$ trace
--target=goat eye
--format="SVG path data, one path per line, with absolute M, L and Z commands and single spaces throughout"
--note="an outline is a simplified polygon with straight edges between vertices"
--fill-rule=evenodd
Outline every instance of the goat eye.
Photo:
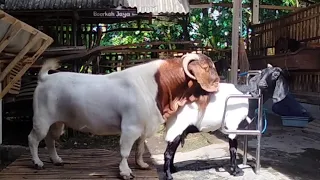
M 275 71 L 277 72 L 272 73 L 272 76 L 273 78 L 277 78 L 280 74 L 280 72 L 279 72 Z

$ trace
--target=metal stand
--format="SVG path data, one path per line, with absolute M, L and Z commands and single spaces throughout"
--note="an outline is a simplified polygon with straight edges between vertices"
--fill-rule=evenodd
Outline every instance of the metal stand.
M 243 152 L 244 150 L 243 157 L 243 165 L 247 165 L 248 143 L 248 135 L 252 135 L 257 136 L 256 160 L 256 164 L 255 173 L 258 174 L 260 173 L 260 155 L 261 145 L 262 123 L 262 119 L 263 101 L 263 97 L 261 93 L 261 90 L 259 88 L 259 93 L 258 97 L 253 97 L 250 95 L 231 95 L 227 97 L 225 103 L 225 107 L 223 115 L 222 122 L 221 132 L 225 134 L 231 134 L 244 135 L 244 143 Z M 257 130 L 229 130 L 225 128 L 225 118 L 227 106 L 227 103 L 230 98 L 243 98 L 254 99 L 258 99 L 258 109 L 257 126 Z M 249 82 L 249 77 L 253 75 L 256 75 L 261 73 L 261 71 L 253 70 L 249 70 L 247 76 L 246 83 L 248 86 Z

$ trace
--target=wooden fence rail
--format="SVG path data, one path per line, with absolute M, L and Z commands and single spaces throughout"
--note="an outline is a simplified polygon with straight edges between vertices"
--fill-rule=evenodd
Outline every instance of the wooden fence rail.
M 252 26 L 250 54 L 252 56 L 263 56 L 267 55 L 267 49 L 275 47 L 275 42 L 281 37 L 287 37 L 295 39 L 301 42 L 316 43 L 320 43 L 320 4 L 316 4 L 306 8 L 300 9 L 295 12 L 281 18 L 260 24 L 254 25 Z
M 256 69 L 261 69 L 265 67 L 267 63 L 289 70 L 290 74 L 290 90 L 296 97 L 298 101 L 307 103 L 320 105 L 320 35 L 320 3 L 298 10 L 295 12 L 281 18 L 260 24 L 252 26 L 252 33 L 250 45 L 249 59 L 251 68 Z M 291 52 L 283 52 L 274 54 L 277 40 L 281 37 L 293 39 L 300 42 L 300 48 Z M 289 46 L 287 41 L 286 48 Z

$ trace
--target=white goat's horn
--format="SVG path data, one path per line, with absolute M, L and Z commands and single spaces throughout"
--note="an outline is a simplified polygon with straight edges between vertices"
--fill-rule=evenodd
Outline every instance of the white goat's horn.
M 192 75 L 188 69 L 188 65 L 190 62 L 191 61 L 196 60 L 200 60 L 199 56 L 198 54 L 194 54 L 188 53 L 182 56 L 183 62 L 183 68 L 187 76 L 188 76 L 192 79 L 196 79 L 195 76 Z
M 270 67 L 274 67 L 272 65 L 268 63 L 267 65 L 268 69 Z

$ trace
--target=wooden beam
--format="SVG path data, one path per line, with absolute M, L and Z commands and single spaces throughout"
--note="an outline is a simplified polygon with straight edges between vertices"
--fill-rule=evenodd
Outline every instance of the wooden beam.
M 31 34 L 36 34 L 36 33 L 40 34 L 44 36 L 48 36 L 47 35 L 27 24 L 21 21 L 19 21 L 21 24 L 21 28 L 26 31 L 30 33 Z M 0 11 L 0 16 L 1 16 L 5 15 L 3 16 L 5 17 L 1 18 L 1 21 L 4 21 L 10 24 L 14 24 L 17 20 L 16 18 L 8 14 L 1 10 Z
M 19 72 L 6 86 L 1 92 L 0 95 L 0 99 L 2 99 L 12 87 L 22 76 L 28 69 L 27 70 L 27 65 L 29 64 L 26 64 Z
M 269 5 L 260 5 L 260 9 L 264 9 L 275 10 L 290 10 L 294 11 L 302 8 L 300 7 L 283 6 Z
M 118 29 L 114 29 L 103 32 L 103 33 L 107 33 L 117 31 L 154 31 L 154 29 L 150 28 L 116 28 Z
M 1 20 L 3 20 L 9 23 L 10 24 L 12 24 L 17 20 L 3 11 L 1 9 L 0 11 L 0 16 L 2 16 Z
M 192 9 L 199 8 L 210 8 L 215 6 L 222 7 L 226 7 L 231 8 L 233 7 L 232 3 L 210 3 L 208 4 L 200 4 L 190 5 L 191 10 Z M 293 10 L 302 9 L 299 7 L 281 6 L 272 5 L 260 5 L 259 9 L 263 9 L 280 10 Z M 251 4 L 247 3 L 242 5 L 243 8 L 251 8 Z
M 5 35 L 0 42 L 0 54 L 15 36 L 19 33 L 21 29 L 21 25 L 19 21 L 14 22 L 7 31 Z
M 24 65 L 24 66 L 10 82 L 11 83 L 8 83 L 6 87 L 1 91 L 0 96 L 0 98 L 1 100 L 12 87 L 25 73 L 33 64 L 44 51 L 52 44 L 53 40 L 51 38 L 47 38 L 45 42 L 32 57 L 25 59 L 25 62 L 29 62 Z M 33 39 L 38 39 L 39 41 L 39 38 L 35 38 Z M 11 63 L 7 66 L 8 67 Z
M 26 45 L 17 55 L 4 70 L 1 74 L 0 77 L 0 81 L 3 81 L 6 76 L 11 70 L 24 56 L 37 42 L 40 38 L 40 34 L 37 33 L 35 36 L 34 34 L 32 38 L 31 36 L 31 39 Z

